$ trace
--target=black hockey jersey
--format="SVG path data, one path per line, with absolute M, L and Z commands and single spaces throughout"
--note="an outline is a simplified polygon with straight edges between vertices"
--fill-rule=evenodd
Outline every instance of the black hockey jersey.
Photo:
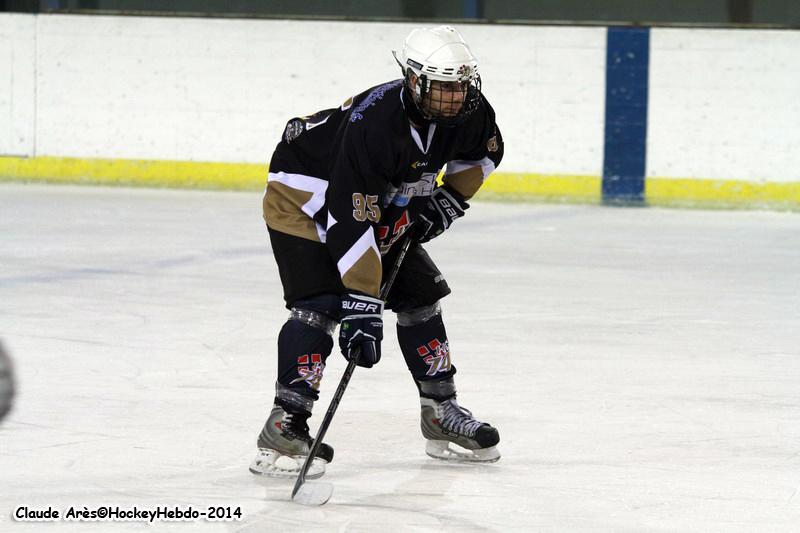
M 436 186 L 437 175 L 444 169 L 443 182 L 468 199 L 474 195 L 488 175 L 499 165 L 503 154 L 503 141 L 496 124 L 494 111 L 482 95 L 482 106 L 457 127 L 442 127 L 432 123 L 414 127 L 404 109 L 411 104 L 402 80 L 396 80 L 372 88 L 346 101 L 339 107 L 290 120 L 270 162 L 269 177 L 263 202 L 264 218 L 269 228 L 295 236 L 326 243 L 346 289 L 378 297 L 381 281 L 381 257 L 401 238 Z

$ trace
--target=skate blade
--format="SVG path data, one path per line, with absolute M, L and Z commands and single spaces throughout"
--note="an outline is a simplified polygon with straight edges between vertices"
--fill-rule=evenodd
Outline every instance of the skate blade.
M 292 495 L 292 500 L 297 503 L 309 506 L 321 506 L 328 502 L 332 495 L 333 491 L 333 484 L 322 482 L 309 483 L 307 482 L 300 486 L 297 492 Z
M 305 456 L 288 456 L 271 449 L 259 449 L 258 454 L 249 467 L 250 472 L 259 476 L 288 479 L 297 477 L 301 470 L 305 460 Z M 315 457 L 306 475 L 306 479 L 317 479 L 321 477 L 325 474 L 325 469 L 326 461 Z
M 498 461 L 501 456 L 495 445 L 487 448 L 471 450 L 458 447 L 447 441 L 435 440 L 428 440 L 426 444 L 426 454 L 431 457 L 440 460 L 467 463 L 492 463 Z

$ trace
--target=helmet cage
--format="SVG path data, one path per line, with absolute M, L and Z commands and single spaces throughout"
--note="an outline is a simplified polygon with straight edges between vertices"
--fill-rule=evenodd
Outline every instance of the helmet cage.
M 481 106 L 481 79 L 477 71 L 477 64 L 469 65 L 462 65 L 457 69 L 453 68 L 445 69 L 441 72 L 431 73 L 433 80 L 425 71 L 440 70 L 429 66 L 425 66 L 410 58 L 406 60 L 407 65 L 403 65 L 395 52 L 392 52 L 404 75 L 405 85 L 411 94 L 413 102 L 423 118 L 444 126 L 454 126 L 462 123 Z M 457 83 L 457 88 L 452 87 Z M 454 107 L 457 111 L 453 112 Z
M 477 75 L 465 81 L 452 81 L 430 80 L 426 74 L 417 75 L 410 69 L 406 69 L 406 85 L 411 92 L 415 104 L 424 118 L 445 126 L 451 126 L 460 124 L 480 106 L 481 78 Z M 412 74 L 416 75 L 416 83 L 413 83 Z

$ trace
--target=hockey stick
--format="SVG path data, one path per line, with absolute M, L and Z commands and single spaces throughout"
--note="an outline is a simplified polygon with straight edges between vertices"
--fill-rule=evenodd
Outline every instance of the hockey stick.
M 295 483 L 292 493 L 292 501 L 306 505 L 324 505 L 330 498 L 333 491 L 333 485 L 325 482 L 306 483 L 305 477 L 316 455 L 351 378 L 361 354 L 360 350 L 351 357 L 328 408 L 325 416 L 319 427 L 317 435 Z M 385 301 L 396 278 L 402 263 L 413 239 L 410 230 L 394 263 L 387 279 L 380 291 L 380 299 Z M 373 344 L 370 349 L 375 349 Z

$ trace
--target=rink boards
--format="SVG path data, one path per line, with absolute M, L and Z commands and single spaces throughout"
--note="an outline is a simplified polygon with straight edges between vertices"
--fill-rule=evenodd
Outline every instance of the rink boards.
M 246 190 L 262 189 L 266 181 L 267 166 L 263 164 L 212 163 L 141 160 L 99 160 L 43 157 L 37 158 L 0 157 L 0 181 L 4 180 L 137 186 Z M 651 178 L 646 180 L 646 202 L 650 205 L 685 207 L 756 208 L 771 208 L 795 210 L 800 208 L 800 183 L 760 183 L 741 180 L 714 180 Z M 481 198 L 519 200 L 531 199 L 575 203 L 599 203 L 601 199 L 601 176 L 545 175 L 497 172 L 489 178 L 479 194 Z
M 1 14 L 0 23 L 0 135 L 0 179 L 257 190 L 264 186 L 270 154 L 289 118 L 337 105 L 349 95 L 399 75 L 389 51 L 396 48 L 414 24 L 388 23 Z M 507 150 L 499 172 L 486 183 L 483 195 L 506 198 L 535 198 L 574 202 L 600 202 L 609 184 L 624 183 L 638 187 L 646 204 L 800 208 L 800 112 L 794 93 L 800 84 L 800 33 L 787 31 L 654 28 L 630 29 L 646 39 L 647 60 L 626 45 L 626 28 L 487 25 L 461 25 L 481 62 L 484 90 L 496 110 Z

